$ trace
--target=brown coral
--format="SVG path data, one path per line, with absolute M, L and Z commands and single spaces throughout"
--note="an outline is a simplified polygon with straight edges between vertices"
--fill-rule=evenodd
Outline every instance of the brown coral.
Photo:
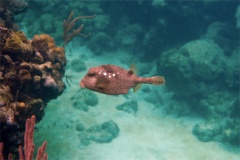
M 20 79 L 23 83 L 28 82 L 32 80 L 32 77 L 29 71 L 25 69 L 21 69 L 21 71 L 20 69 L 18 75 Z
M 2 51 L 4 44 L 5 46 L 6 40 L 12 32 L 13 31 L 6 28 L 0 26 L 0 51 Z
M 53 38 L 46 34 L 42 34 L 40 35 L 36 35 L 33 37 L 32 44 L 37 54 L 36 54 L 40 59 L 41 57 L 46 61 L 50 61 L 53 63 L 60 63 L 61 67 L 65 67 L 66 63 L 65 53 L 64 48 L 56 46 Z
M 14 152 L 14 146 L 16 142 L 22 142 L 23 125 L 28 117 L 34 114 L 39 122 L 44 114 L 44 105 L 53 98 L 55 98 L 62 93 L 65 87 L 64 83 L 62 82 L 62 78 L 64 75 L 66 61 L 64 49 L 56 46 L 53 38 L 45 34 L 34 36 L 32 41 L 27 39 L 23 32 L 19 31 L 17 32 L 4 28 L 0 27 L 0 48 L 1 46 L 0 54 L 0 114 L 1 126 L 0 140 L 4 140 L 4 143 L 10 145 L 5 149 L 11 152 Z M 9 128 L 16 127 L 14 132 L 9 133 Z M 7 137 L 16 137 L 9 139 Z
M 8 86 L 2 85 L 1 84 L 0 91 L 0 107 L 4 106 L 11 102 L 13 100 L 13 96 L 10 91 L 10 88 Z
M 46 34 L 41 34 L 39 35 L 34 35 L 33 39 L 32 40 L 32 46 L 36 49 L 34 50 L 38 51 L 43 54 L 47 54 L 48 50 L 56 46 L 53 38 L 50 36 Z
M 15 118 L 13 109 L 12 109 L 8 107 L 1 107 L 0 110 L 0 119 L 2 123 L 7 123 L 5 124 L 11 125 L 15 124 Z
M 17 32 L 12 32 L 8 38 L 7 37 L 6 42 L 3 48 L 3 51 L 8 52 L 13 56 L 11 57 L 16 59 L 18 57 L 22 58 L 26 60 L 29 60 L 33 55 L 33 50 L 31 45 L 27 39 L 23 32 L 19 31 Z
M 23 43 L 20 38 L 17 34 L 12 33 L 8 38 L 7 37 L 6 43 L 4 47 L 4 50 L 18 53 L 20 52 L 22 48 L 20 47 L 22 47 L 22 43 Z
M 65 55 L 64 48 L 60 47 L 55 47 L 49 50 L 49 56 L 52 62 L 57 63 L 59 62 L 62 68 L 63 67 L 66 65 L 66 60 Z

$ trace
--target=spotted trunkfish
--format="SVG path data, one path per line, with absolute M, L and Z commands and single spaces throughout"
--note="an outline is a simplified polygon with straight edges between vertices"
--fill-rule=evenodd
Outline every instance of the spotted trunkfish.
M 80 87 L 82 88 L 86 88 L 95 91 L 110 95 L 127 94 L 129 90 L 129 89 L 133 88 L 134 92 L 138 90 L 140 88 L 140 84 L 144 83 L 149 84 L 158 85 L 162 85 L 166 82 L 165 81 L 164 77 L 160 76 L 156 76 L 148 78 L 140 77 L 135 75 L 135 74 L 133 70 L 134 69 L 126 70 L 120 67 L 113 65 L 100 65 L 102 66 L 93 67 L 89 69 L 87 74 L 85 76 L 80 82 Z

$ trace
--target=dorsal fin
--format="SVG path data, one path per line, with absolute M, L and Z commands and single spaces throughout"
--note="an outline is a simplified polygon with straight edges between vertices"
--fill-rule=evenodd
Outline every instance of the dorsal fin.
M 131 64 L 130 67 L 130 71 L 131 69 L 136 76 L 137 73 L 137 68 L 135 64 Z
M 114 71 L 111 65 L 102 65 L 102 66 L 106 71 L 108 73 L 113 73 Z

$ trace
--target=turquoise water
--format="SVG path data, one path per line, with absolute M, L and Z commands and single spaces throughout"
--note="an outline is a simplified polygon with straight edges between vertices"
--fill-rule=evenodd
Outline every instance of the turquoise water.
M 48 143 L 46 151 L 50 160 L 146 160 L 235 160 L 240 159 L 240 115 L 239 108 L 240 104 L 239 87 L 240 70 L 239 65 L 240 51 L 239 40 L 240 18 L 240 5 L 235 1 L 211 1 L 207 0 L 199 1 L 146 0 L 130 1 L 125 0 L 121 1 L 109 0 L 104 1 L 72 0 L 29 0 L 26 10 L 15 16 L 15 20 L 19 27 L 30 40 L 37 34 L 46 33 L 53 37 L 58 46 L 62 46 L 67 41 L 63 37 L 63 21 L 67 19 L 72 11 L 74 12 L 72 19 L 79 16 L 94 16 L 79 19 L 72 28 L 77 29 L 80 25 L 84 24 L 81 34 L 74 37 L 64 46 L 67 62 L 65 73 L 70 79 L 63 78 L 66 87 L 62 94 L 45 105 L 43 118 L 36 126 L 34 141 L 38 148 L 45 139 Z M 80 88 L 79 83 L 91 67 L 103 65 L 104 64 L 113 64 L 128 70 L 132 63 L 137 67 L 137 75 L 142 77 L 163 76 L 167 83 L 162 86 L 143 84 L 140 90 L 135 93 L 130 89 L 127 95 L 108 95 Z

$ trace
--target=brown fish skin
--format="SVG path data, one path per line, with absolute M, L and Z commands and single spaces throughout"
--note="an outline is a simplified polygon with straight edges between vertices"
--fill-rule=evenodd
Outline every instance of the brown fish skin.
M 159 76 L 157 76 L 149 78 L 145 78 L 136 76 L 132 70 L 126 70 L 120 67 L 113 65 L 103 65 L 99 66 L 90 68 L 88 72 L 82 80 L 81 79 L 80 86 L 82 88 L 87 88 L 91 90 L 111 95 L 123 94 L 127 94 L 129 89 L 136 87 L 139 84 L 144 83 L 157 85 L 161 85 L 165 83 L 165 81 L 163 77 Z

